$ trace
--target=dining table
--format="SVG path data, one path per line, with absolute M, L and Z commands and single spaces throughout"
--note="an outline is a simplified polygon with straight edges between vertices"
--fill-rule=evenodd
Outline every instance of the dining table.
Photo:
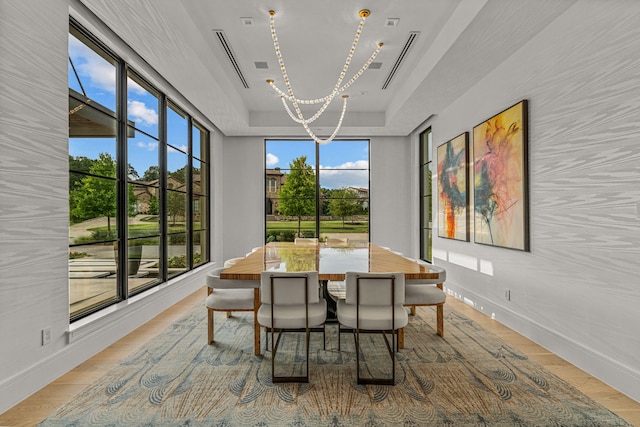
M 261 355 L 260 334 L 260 326 L 255 315 L 260 306 L 260 285 L 261 273 L 265 271 L 288 272 L 317 271 L 319 280 L 324 284 L 325 295 L 327 291 L 327 282 L 332 281 L 340 282 L 345 280 L 346 271 L 365 272 L 395 272 L 404 273 L 406 280 L 437 279 L 438 273 L 430 270 L 429 265 L 422 264 L 380 246 L 366 242 L 355 242 L 341 243 L 319 242 L 299 244 L 292 242 L 270 242 L 239 260 L 233 265 L 223 270 L 220 275 L 221 279 L 240 280 L 253 285 L 254 293 L 254 355 Z M 404 338 L 403 329 L 398 332 L 398 348 L 404 348 Z

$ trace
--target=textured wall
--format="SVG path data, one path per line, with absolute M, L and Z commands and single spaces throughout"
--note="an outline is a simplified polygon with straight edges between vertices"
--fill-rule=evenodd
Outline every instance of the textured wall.
M 578 2 L 441 113 L 433 123 L 435 146 L 464 131 L 472 131 L 473 126 L 524 98 L 529 99 L 529 167 L 531 251 L 527 253 L 437 238 L 434 242 L 436 262 L 447 266 L 449 289 L 484 311 L 640 401 L 640 336 L 633 328 L 640 323 L 638 278 L 640 274 L 640 75 L 640 30 L 637 24 L 640 13 L 640 3 L 632 1 L 584 1 Z M 505 288 L 511 289 L 511 302 L 504 301 Z
M 0 412 L 2 412 L 202 286 L 204 268 L 179 277 L 166 286 L 141 301 L 132 299 L 85 327 L 76 327 L 74 341 L 69 343 L 68 242 L 68 85 L 67 79 L 69 2 L 65 0 L 34 0 L 16 1 L 0 0 L 0 335 Z M 41 330 L 51 327 L 51 344 L 41 346 Z M 219 147 L 219 138 L 216 134 L 214 143 Z
M 52 354 L 64 345 L 64 333 L 68 324 L 68 281 L 67 277 L 68 211 L 67 203 L 68 181 L 67 112 L 68 106 L 67 63 L 68 13 L 65 1 L 40 2 L 32 0 L 24 2 L 2 1 L 0 17 L 2 59 L 0 65 L 0 340 L 0 378 L 4 379 L 21 371 L 35 362 Z M 46 347 L 41 347 L 41 328 L 52 327 L 52 343 Z M 26 26 L 22 17 L 32 15 L 32 21 Z

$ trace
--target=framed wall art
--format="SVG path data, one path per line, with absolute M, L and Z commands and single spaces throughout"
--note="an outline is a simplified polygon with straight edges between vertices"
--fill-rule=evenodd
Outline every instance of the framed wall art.
M 438 181 L 438 236 L 447 238 L 465 241 L 469 241 L 468 186 L 468 147 L 469 133 L 466 132 L 441 145 L 437 149 Z
M 473 128 L 473 169 L 474 191 L 474 241 L 477 243 L 525 251 L 529 250 L 527 155 L 528 114 L 527 101 L 523 100 L 478 125 Z

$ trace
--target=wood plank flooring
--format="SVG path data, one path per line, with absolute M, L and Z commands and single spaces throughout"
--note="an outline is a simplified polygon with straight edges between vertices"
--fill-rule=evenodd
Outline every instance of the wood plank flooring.
M 148 340 L 152 338 L 206 297 L 206 288 L 203 288 L 183 300 L 66 374 L 7 411 L 0 415 L 0 427 L 32 427 L 68 401 L 128 355 L 137 349 Z M 449 296 L 445 308 L 453 307 L 503 339 L 510 345 L 521 351 L 598 402 L 605 406 L 633 425 L 640 426 L 640 404 L 613 389 L 595 378 L 531 341 L 454 298 Z

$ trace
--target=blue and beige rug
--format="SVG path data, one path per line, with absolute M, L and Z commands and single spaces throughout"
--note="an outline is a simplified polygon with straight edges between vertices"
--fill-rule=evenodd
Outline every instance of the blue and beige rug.
M 216 345 L 206 345 L 206 309 L 198 305 L 186 315 L 42 422 L 40 426 L 344 426 L 627 426 L 626 422 L 473 322 L 450 308 L 445 309 L 445 339 L 435 334 L 435 310 L 419 307 L 417 316 L 411 317 L 405 336 L 405 347 L 397 356 L 396 386 L 357 386 L 355 378 L 354 340 L 350 334 L 342 332 L 341 351 L 337 350 L 337 326 L 327 326 L 327 350 L 322 347 L 322 334 L 312 334 L 309 384 L 272 384 L 270 353 L 263 357 L 253 355 L 253 328 L 251 314 L 237 313 L 227 320 L 224 313 L 216 313 Z M 388 354 L 373 351 L 379 336 L 368 335 L 363 341 L 366 353 L 361 366 L 363 375 L 389 370 Z M 277 360 L 296 354 L 295 363 L 303 362 L 304 348 L 300 334 L 287 334 Z

